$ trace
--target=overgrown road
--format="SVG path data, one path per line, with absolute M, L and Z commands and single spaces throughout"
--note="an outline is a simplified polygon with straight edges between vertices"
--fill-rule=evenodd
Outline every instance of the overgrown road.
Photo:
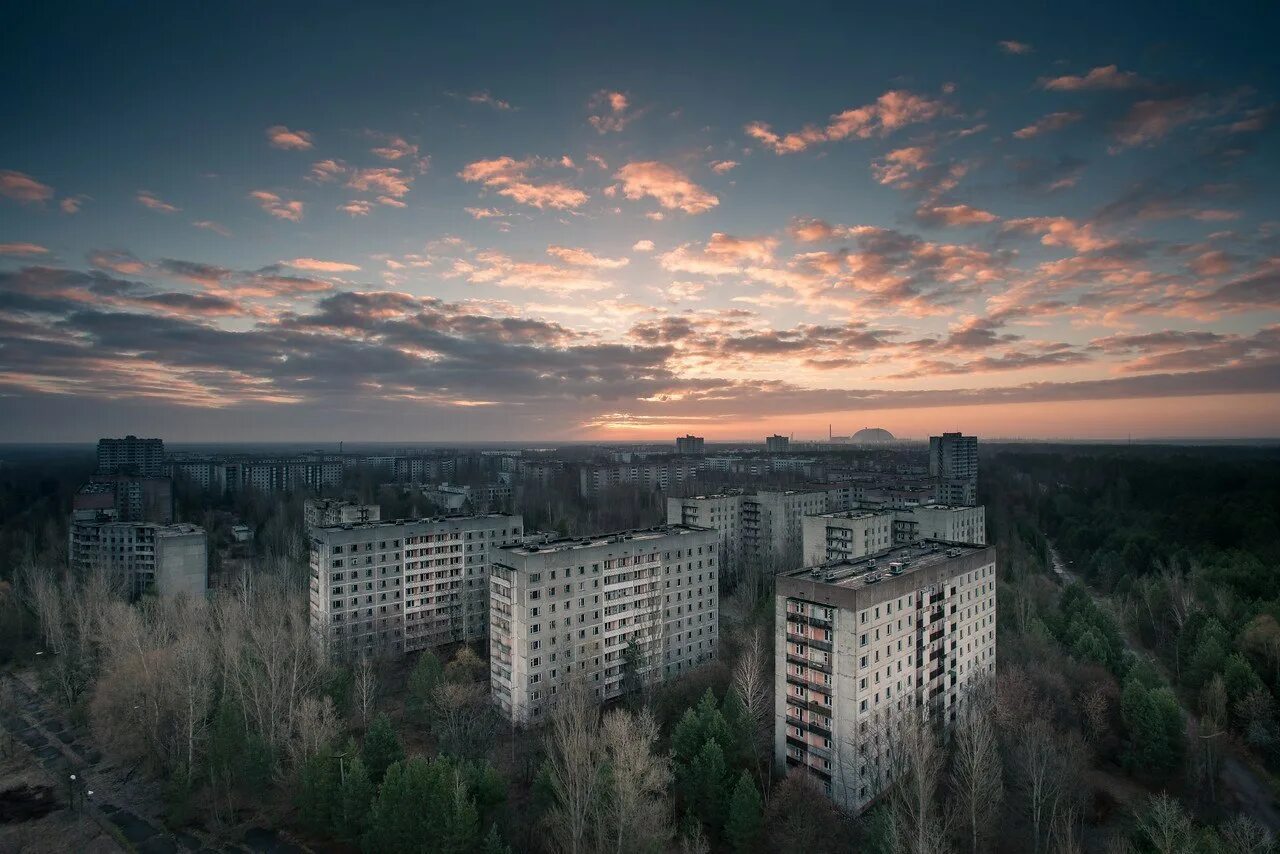
M 1240 811 L 1267 827 L 1273 833 L 1280 834 L 1280 813 L 1268 782 L 1256 773 L 1234 743 L 1227 742 L 1218 779 L 1223 790 L 1231 795 Z M 1117 625 L 1123 625 L 1107 598 L 1080 580 L 1068 567 L 1051 543 L 1047 541 L 1053 572 L 1063 584 L 1078 583 L 1100 608 L 1105 608 L 1117 618 Z M 1179 695 L 1178 700 L 1183 716 L 1189 742 L 1199 738 L 1198 722 Z M 1127 632 L 1121 631 L 1128 651 L 1153 661 L 1163 671 L 1163 666 L 1144 651 L 1138 649 Z

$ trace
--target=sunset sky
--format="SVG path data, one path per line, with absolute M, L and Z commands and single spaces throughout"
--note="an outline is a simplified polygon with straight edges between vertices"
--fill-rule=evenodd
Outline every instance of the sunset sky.
M 0 441 L 78 441 L 127 432 L 174 440 L 642 440 L 692 432 L 714 439 L 824 436 L 878 425 L 906 437 L 959 429 L 989 437 L 1280 436 L 1280 16 L 1272 3 L 981 4 L 721 4 L 442 4 L 110 4 L 17 3 L 5 10 L 0 169 Z

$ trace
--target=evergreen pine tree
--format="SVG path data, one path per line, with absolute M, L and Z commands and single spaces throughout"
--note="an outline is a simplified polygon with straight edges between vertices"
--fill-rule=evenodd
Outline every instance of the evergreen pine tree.
M 335 812 L 332 825 L 336 836 L 350 842 L 357 842 L 362 838 L 367 826 L 374 793 L 374 785 L 363 762 L 358 755 L 351 754 L 349 758 L 344 758 L 344 768 Z
M 725 828 L 725 835 L 735 854 L 744 854 L 758 849 L 763 829 L 763 804 L 759 793 L 749 774 L 744 770 L 740 774 L 732 796 Z
M 482 854 L 512 854 L 511 848 L 502 838 L 499 833 L 496 823 L 492 823 L 481 850 Z
M 382 782 L 383 777 L 390 765 L 404 759 L 404 750 L 386 713 L 380 713 L 374 720 L 364 738 L 363 751 L 363 759 L 370 778 L 376 785 Z
M 409 677 L 407 705 L 411 715 L 421 722 L 428 721 L 434 712 L 435 690 L 443 678 L 443 666 L 437 656 L 428 649 L 420 654 L 414 669 Z

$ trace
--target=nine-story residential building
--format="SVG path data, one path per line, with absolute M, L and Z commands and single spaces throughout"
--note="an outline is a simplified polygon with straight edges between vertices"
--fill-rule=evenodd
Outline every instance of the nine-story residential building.
M 490 659 L 492 695 L 504 714 L 515 723 L 533 723 L 544 719 L 559 694 L 581 684 L 602 703 L 622 695 L 633 679 L 636 686 L 672 678 L 714 657 L 718 644 L 718 536 L 715 530 L 682 525 L 667 525 L 650 529 L 499 549 L 492 565 L 490 592 Z

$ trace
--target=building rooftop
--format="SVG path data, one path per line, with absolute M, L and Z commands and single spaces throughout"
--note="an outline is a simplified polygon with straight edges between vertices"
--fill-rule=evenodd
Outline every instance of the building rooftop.
M 851 588 L 873 585 L 886 578 L 894 577 L 948 561 L 954 558 L 984 550 L 989 547 L 929 540 L 917 544 L 895 547 L 872 555 L 856 559 L 842 559 L 782 572 L 782 576 L 800 579 L 808 578 L 840 587 Z
M 880 517 L 893 515 L 894 511 L 887 509 L 853 509 L 849 510 L 821 514 L 815 514 L 817 518 L 859 519 Z
M 486 514 L 452 514 L 409 519 L 382 520 L 362 522 L 351 522 L 332 525 L 313 527 L 314 531 L 332 531 L 375 530 L 409 524 L 424 524 L 475 519 L 506 519 L 517 518 L 514 514 L 488 513 Z
M 501 547 L 501 550 L 523 555 L 556 553 L 576 549 L 597 547 L 631 541 L 640 541 L 657 539 L 670 535 L 685 535 L 711 531 L 715 529 L 677 524 L 668 524 L 645 529 L 638 529 L 589 537 L 555 539 L 542 543 Z

